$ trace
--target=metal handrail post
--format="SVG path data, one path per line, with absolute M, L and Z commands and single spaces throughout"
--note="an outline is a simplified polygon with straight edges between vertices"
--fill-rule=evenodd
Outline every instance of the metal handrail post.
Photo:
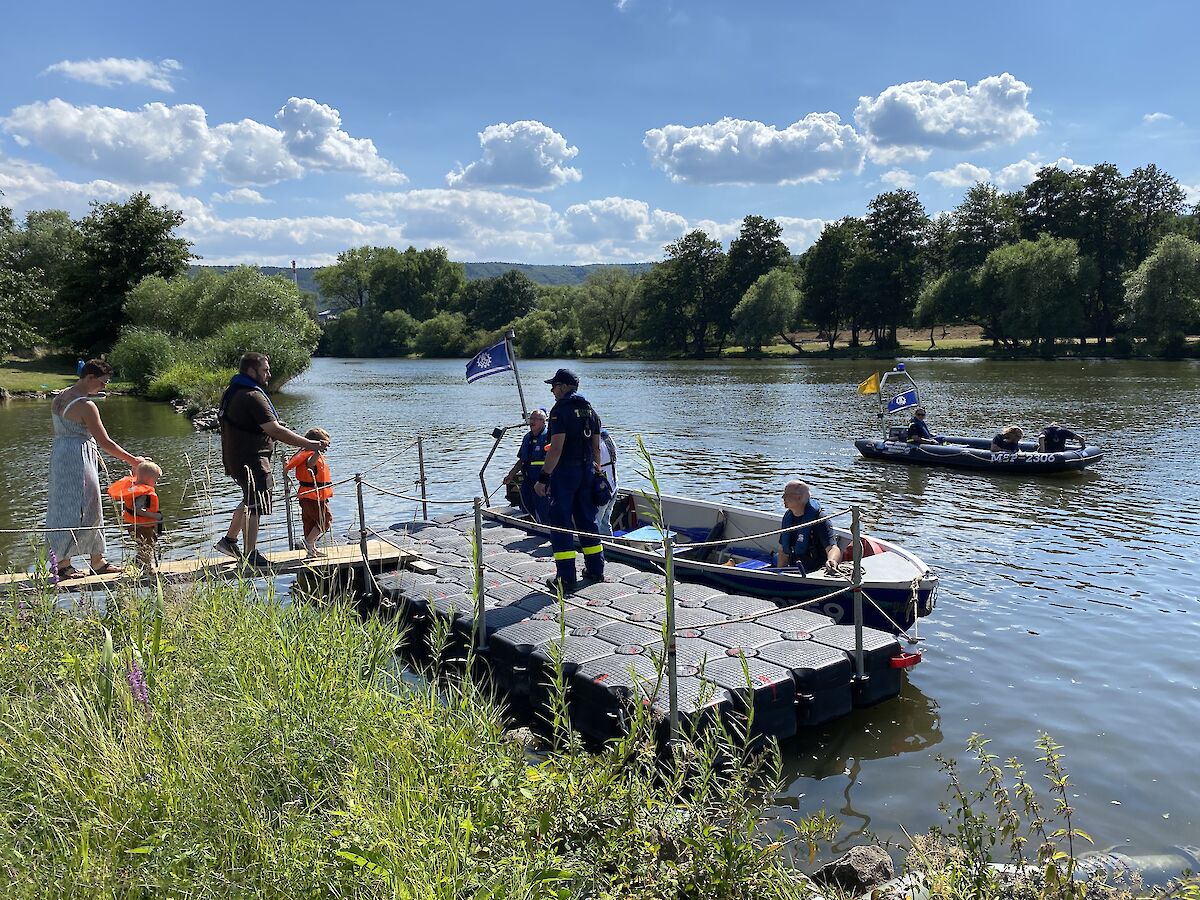
M 670 530 L 666 529 L 664 536 L 664 565 L 666 577 L 665 588 L 666 613 L 665 617 L 666 657 L 668 681 L 669 716 L 669 741 L 675 742 L 679 736 L 677 644 L 675 616 L 673 557 L 673 544 Z
M 861 679 L 865 676 L 863 642 L 863 614 L 861 529 L 861 508 L 855 504 L 852 508 L 852 552 L 853 566 L 852 570 L 853 602 L 855 637 L 855 660 L 856 678 Z
M 363 495 L 363 482 L 361 473 L 355 473 L 354 480 L 356 485 L 357 503 L 359 522 L 359 540 L 360 552 L 363 560 L 364 572 L 363 586 L 367 595 L 373 596 L 373 583 L 369 569 L 369 560 L 367 544 L 367 530 L 365 522 L 365 513 Z
M 426 481 L 426 475 L 423 451 L 423 439 L 421 435 L 417 436 L 417 446 L 419 469 L 419 477 L 420 493 L 422 500 L 422 518 L 428 521 L 428 511 Z
M 486 651 L 488 647 L 486 623 L 486 613 L 482 558 L 483 547 L 482 530 L 482 497 L 476 496 L 473 501 L 474 509 L 474 523 L 473 546 L 475 618 L 474 616 L 475 642 L 479 650 Z
M 285 467 L 283 474 L 285 511 L 286 515 L 286 524 L 288 543 L 288 551 L 295 550 L 293 512 L 291 504 L 291 493 L 290 480 Z M 307 536 L 305 535 L 305 541 L 307 541 Z

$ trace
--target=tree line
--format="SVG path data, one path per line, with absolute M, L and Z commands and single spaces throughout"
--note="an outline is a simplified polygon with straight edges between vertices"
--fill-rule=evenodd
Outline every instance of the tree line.
M 737 346 L 752 352 L 783 343 L 802 351 L 797 332 L 810 327 L 828 344 L 896 349 L 900 327 L 928 327 L 932 345 L 939 326 L 973 324 L 999 349 L 1047 353 L 1065 341 L 1111 345 L 1111 352 L 1128 352 L 1136 339 L 1164 355 L 1178 355 L 1200 322 L 1200 215 L 1176 180 L 1152 164 L 1123 175 L 1113 164 L 1067 171 L 1047 166 L 1022 190 L 1007 193 L 983 182 L 971 187 L 957 208 L 930 218 L 915 191 L 895 190 L 876 195 L 863 214 L 827 224 L 816 242 L 798 257 L 791 254 L 776 220 L 748 215 L 728 247 L 698 229 L 665 246 L 663 259 L 638 275 L 617 267 L 596 268 L 581 285 L 537 285 L 517 269 L 471 281 L 442 248 L 357 247 L 314 274 L 324 300 L 341 312 L 321 330 L 315 326 L 315 298 L 300 294 L 288 279 L 264 276 L 251 269 L 186 276 L 191 246 L 173 233 L 184 217 L 137 194 L 125 203 L 96 204 L 79 222 L 56 210 L 30 212 L 20 224 L 0 206 L 0 353 L 41 341 L 86 353 L 108 349 L 118 336 L 144 360 L 159 352 L 178 363 L 222 365 L 238 340 L 217 337 L 211 323 L 258 322 L 241 336 L 260 334 L 280 355 L 299 360 L 314 350 L 336 356 L 467 356 L 514 327 L 523 357 L 610 355 L 632 344 L 646 354 L 703 357 Z

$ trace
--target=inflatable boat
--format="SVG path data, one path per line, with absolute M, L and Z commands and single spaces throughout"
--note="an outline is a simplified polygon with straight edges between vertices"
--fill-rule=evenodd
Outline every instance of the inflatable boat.
M 662 495 L 662 511 L 672 536 L 676 578 L 708 585 L 733 593 L 771 599 L 786 605 L 808 602 L 848 586 L 848 571 L 831 574 L 822 569 L 811 572 L 774 565 L 780 536 L 770 533 L 780 529 L 781 515 L 706 501 Z M 925 563 L 915 555 L 887 541 L 861 536 L 863 589 L 868 600 L 863 605 L 864 625 L 891 632 L 912 627 L 918 617 L 927 616 L 934 608 L 938 579 Z M 661 573 L 663 562 L 662 532 L 652 524 L 651 507 L 639 492 L 620 489 L 613 513 L 614 537 L 602 539 L 606 559 Z M 520 509 L 506 506 L 483 509 L 483 516 L 538 534 L 550 535 Z M 849 592 L 811 606 L 841 624 L 853 624 L 853 606 Z M 847 561 L 850 557 L 850 531 L 834 526 L 834 533 Z M 688 543 L 705 543 L 734 538 L 730 544 L 689 548 Z
M 1081 440 L 1056 451 L 1040 450 L 1036 440 L 1019 441 L 1017 452 L 992 451 L 992 439 L 935 435 L 936 443 L 908 441 L 908 426 L 894 424 L 886 427 L 883 439 L 859 439 L 854 444 L 863 457 L 882 461 L 963 469 L 1001 474 L 1051 474 L 1081 470 L 1100 461 L 1104 455 L 1098 447 L 1086 445 Z M 883 424 L 886 416 L 897 414 L 907 415 L 919 405 L 919 389 L 903 363 L 898 363 L 894 369 L 881 375 L 873 375 L 858 386 L 860 394 L 877 394 L 879 402 L 878 420 Z
M 895 425 L 887 440 L 859 439 L 854 444 L 864 457 L 883 461 L 966 469 L 976 471 L 1010 474 L 1050 474 L 1082 470 L 1104 458 L 1102 451 L 1096 446 L 1069 447 L 1059 452 L 1040 452 L 1036 441 L 1019 441 L 1019 453 L 991 451 L 991 439 L 953 436 L 939 436 L 940 444 L 924 444 L 906 443 L 907 429 Z

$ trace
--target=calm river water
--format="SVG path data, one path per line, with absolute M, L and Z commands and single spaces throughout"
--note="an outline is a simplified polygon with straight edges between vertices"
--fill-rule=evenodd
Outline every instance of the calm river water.
M 620 448 L 622 483 L 640 484 L 633 461 L 634 434 L 644 436 L 668 491 L 781 511 L 779 489 L 789 477 L 804 476 L 827 508 L 863 504 L 871 530 L 920 554 L 943 578 L 937 610 L 921 624 L 925 657 L 899 699 L 859 713 L 812 738 L 785 745 L 787 789 L 777 798 L 781 817 L 825 807 L 844 821 L 842 846 L 862 830 L 899 840 L 899 823 L 919 828 L 945 821 L 936 806 L 946 795 L 937 754 L 966 759 L 967 736 L 981 731 L 1001 758 L 1018 755 L 1038 774 L 1034 743 L 1043 729 L 1064 745 L 1080 823 L 1102 848 L 1120 843 L 1149 851 L 1176 844 L 1200 845 L 1200 794 L 1191 741 L 1200 737 L 1199 443 L 1200 367 L 1192 363 L 909 360 L 935 431 L 989 435 L 1011 421 L 1034 431 L 1052 419 L 1068 424 L 1108 451 L 1094 474 L 1024 480 L 871 463 L 857 457 L 852 440 L 875 431 L 873 398 L 859 397 L 854 386 L 873 370 L 872 362 L 571 362 Z M 330 459 L 335 479 L 367 470 L 422 433 L 433 497 L 468 498 L 478 492 L 477 472 L 491 445 L 490 428 L 520 421 L 516 390 L 508 374 L 465 385 L 462 361 L 318 360 L 275 401 L 293 427 L 325 426 L 335 437 Z M 102 406 L 107 428 L 129 451 L 154 455 L 167 472 L 159 487 L 175 553 L 189 554 L 215 540 L 234 497 L 220 477 L 219 446 L 165 406 L 114 397 Z M 16 402 L 0 408 L 0 529 L 42 521 L 50 437 L 48 403 Z M 411 491 L 417 460 L 413 451 L 367 476 L 390 490 Z M 367 518 L 378 526 L 413 517 L 412 504 L 368 492 Z M 550 403 L 547 378 L 558 362 L 523 364 L 530 405 Z M 30 539 L 0 535 L 0 568 L 24 568 L 31 562 Z M 354 494 L 343 487 L 332 502 L 338 533 L 353 519 Z M 515 453 L 515 436 L 492 468 L 494 484 Z M 280 547 L 283 517 L 275 517 L 263 534 Z M 213 469 L 214 490 L 204 488 L 206 467 Z

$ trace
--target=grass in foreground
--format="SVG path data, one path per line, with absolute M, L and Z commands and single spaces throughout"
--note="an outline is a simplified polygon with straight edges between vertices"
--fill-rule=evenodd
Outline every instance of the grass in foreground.
M 207 584 L 177 598 L 117 596 L 106 613 L 56 610 L 51 599 L 5 598 L 0 627 L 0 871 L 9 873 L 6 894 L 16 896 L 375 896 L 425 898 L 497 897 L 803 897 L 800 879 L 755 832 L 760 775 L 750 766 L 693 765 L 683 775 L 664 775 L 647 741 L 637 735 L 596 755 L 564 750 L 535 763 L 505 736 L 498 708 L 468 681 L 441 681 L 435 689 L 394 678 L 395 628 L 376 617 L 364 621 L 348 606 L 285 605 L 246 597 L 246 586 Z

